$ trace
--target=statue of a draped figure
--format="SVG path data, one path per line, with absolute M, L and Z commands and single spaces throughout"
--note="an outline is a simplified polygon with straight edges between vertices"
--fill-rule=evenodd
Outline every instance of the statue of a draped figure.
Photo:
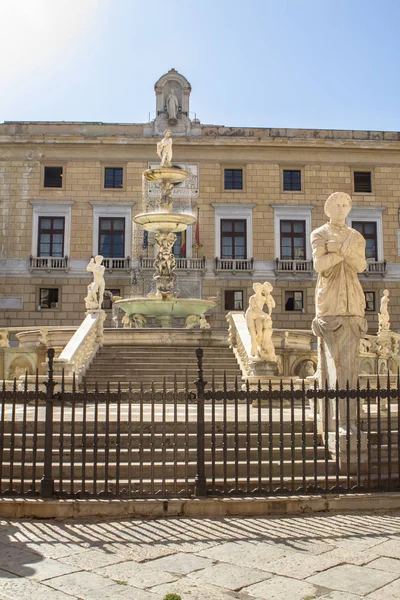
M 157 153 L 160 159 L 160 167 L 171 167 L 172 155 L 172 144 L 171 131 L 167 129 L 164 132 L 164 138 L 157 143 Z
M 168 114 L 169 119 L 177 119 L 179 108 L 179 104 L 173 88 L 171 88 L 171 90 L 167 98 L 166 102 L 166 106 Z
M 313 332 L 319 338 L 318 351 L 318 371 L 319 385 L 324 388 L 326 381 L 329 388 L 335 388 L 337 382 L 340 389 L 345 389 L 347 384 L 354 389 L 357 384 L 359 368 L 359 350 L 360 338 L 367 330 L 367 323 L 364 315 L 365 309 L 365 296 L 357 275 L 366 269 L 365 240 L 359 232 L 346 225 L 346 219 L 351 209 L 352 202 L 349 194 L 337 192 L 330 195 L 325 204 L 325 213 L 329 218 L 329 222 L 313 231 L 311 235 L 311 241 L 315 271 L 319 272 L 315 294 L 316 316 L 312 324 Z M 355 403 L 350 408 L 350 423 L 355 424 Z M 345 421 L 345 409 L 341 406 L 339 419 L 342 426 Z

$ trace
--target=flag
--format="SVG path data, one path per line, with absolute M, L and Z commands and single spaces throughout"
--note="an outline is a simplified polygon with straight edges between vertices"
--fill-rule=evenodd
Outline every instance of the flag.
M 148 231 L 146 230 L 144 230 L 142 246 L 142 247 L 145 251 L 148 247 Z
M 186 233 L 187 232 L 183 231 L 181 233 L 180 247 L 179 256 L 181 257 L 185 257 L 186 255 Z

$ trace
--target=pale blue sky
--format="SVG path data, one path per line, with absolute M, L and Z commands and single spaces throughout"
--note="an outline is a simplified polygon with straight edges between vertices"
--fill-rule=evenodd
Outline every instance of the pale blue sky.
M 154 82 L 172 66 L 185 75 L 192 85 L 191 109 L 203 123 L 242 126 L 391 130 L 400 130 L 400 2 L 395 0 L 172 0 L 147 2 L 136 0 L 0 0 L 0 20 L 2 32 L 0 40 L 0 121 L 29 120 L 144 122 L 155 108 Z

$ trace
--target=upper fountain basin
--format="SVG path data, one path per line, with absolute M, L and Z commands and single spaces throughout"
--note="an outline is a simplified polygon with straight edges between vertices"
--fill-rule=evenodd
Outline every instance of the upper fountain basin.
M 189 225 L 195 224 L 196 218 L 192 215 L 183 213 L 155 212 L 153 213 L 143 213 L 138 215 L 133 218 L 133 221 L 138 224 L 143 226 L 144 229 L 151 232 L 173 232 L 175 233 L 185 231 Z
M 130 315 L 135 314 L 141 314 L 147 317 L 158 316 L 187 317 L 191 315 L 195 315 L 199 316 L 207 311 L 216 307 L 216 303 L 212 300 L 185 298 L 172 298 L 165 300 L 154 298 L 129 298 L 116 301 L 115 304 Z
M 189 178 L 192 174 L 187 171 L 182 169 L 170 167 L 159 167 L 161 168 L 148 169 L 143 172 L 143 175 L 147 180 L 159 183 L 169 183 L 173 184 L 182 182 Z

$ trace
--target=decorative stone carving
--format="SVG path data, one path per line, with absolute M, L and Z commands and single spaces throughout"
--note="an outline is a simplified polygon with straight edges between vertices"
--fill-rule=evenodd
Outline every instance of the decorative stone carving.
M 298 367 L 298 375 L 300 379 L 304 379 L 315 376 L 316 367 L 313 361 L 311 360 L 305 360 L 300 363 Z
M 381 299 L 379 317 L 379 330 L 378 328 L 379 333 L 390 330 L 390 319 L 388 310 L 389 296 L 389 290 L 385 289 L 383 292 L 383 295 Z
M 164 133 L 164 138 L 157 143 L 157 153 L 160 159 L 160 167 L 167 167 L 167 168 L 171 167 L 172 155 L 172 144 L 171 131 L 167 129 Z M 173 187 L 171 183 L 171 189 Z
M 129 330 L 132 326 L 130 315 L 127 314 L 129 313 L 125 313 L 122 319 L 122 324 L 123 328 L 129 328 Z
M 204 314 L 202 314 L 199 319 L 199 323 L 200 329 L 210 329 L 211 327 L 206 318 Z
M 88 311 L 100 310 L 103 302 L 105 289 L 105 281 L 104 276 L 105 268 L 102 264 L 103 256 L 98 255 L 94 258 L 92 257 L 86 268 L 87 271 L 92 273 L 94 279 L 92 283 L 88 285 L 87 291 L 87 295 L 85 299 L 85 306 Z
M 255 294 L 250 297 L 249 304 L 245 317 L 251 340 L 251 358 L 254 362 L 265 361 L 276 362 L 276 356 L 274 346 L 272 340 L 272 321 L 271 316 L 272 310 L 275 306 L 275 302 L 271 294 L 273 287 L 269 282 L 262 283 L 257 282 L 252 285 Z M 267 314 L 264 310 L 265 305 L 267 308 Z
M 134 328 L 146 328 L 147 326 L 147 321 L 144 315 L 140 314 L 135 314 L 131 316 L 131 321 L 133 329 Z
M 0 330 L 0 347 L 6 348 L 4 347 L 9 347 L 8 332 L 9 331 L 5 329 L 1 329 L 3 330 Z

